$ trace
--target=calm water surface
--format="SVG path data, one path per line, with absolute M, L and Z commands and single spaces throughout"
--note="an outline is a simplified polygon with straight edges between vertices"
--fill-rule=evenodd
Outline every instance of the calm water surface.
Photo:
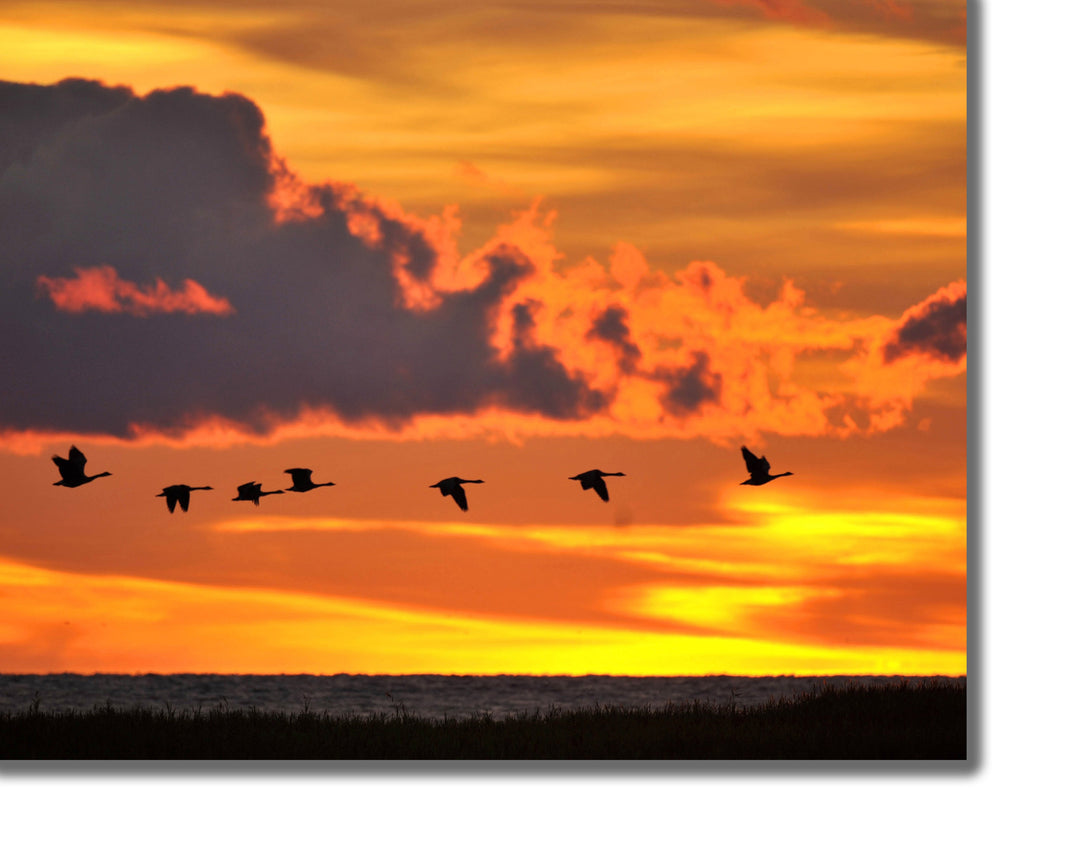
M 742 677 L 738 676 L 638 677 L 592 675 L 588 676 L 296 675 L 169 675 L 55 674 L 51 675 L 0 675 L 0 712 L 25 710 L 37 700 L 41 710 L 90 709 L 107 703 L 116 707 L 199 708 L 258 709 L 291 712 L 310 711 L 335 715 L 367 715 L 404 709 L 423 717 L 467 717 L 485 713 L 497 718 L 522 712 L 545 711 L 551 707 L 569 708 L 605 705 L 661 707 L 669 702 L 703 701 L 752 706 L 831 682 L 839 687 L 851 682 L 878 684 L 935 680 L 930 678 L 903 676 Z

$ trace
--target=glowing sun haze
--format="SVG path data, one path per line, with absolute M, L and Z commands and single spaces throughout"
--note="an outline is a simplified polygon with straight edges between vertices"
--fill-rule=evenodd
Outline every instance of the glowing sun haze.
M 0 671 L 733 674 L 966 673 L 966 58 L 963 3 L 843 0 L 529 3 L 226 2 L 0 3 L 0 346 L 0 471 L 8 481 L 0 532 Z M 58 487 L 50 457 L 75 443 L 106 477 L 74 490 Z M 337 486 L 266 497 L 258 507 L 230 500 L 245 480 L 282 490 L 296 465 Z M 741 444 L 794 476 L 746 488 Z M 172 515 L 154 494 L 175 482 L 215 487 Z M 608 504 L 567 478 L 592 467 L 614 472 Z M 467 514 L 429 485 L 454 475 L 472 480 Z

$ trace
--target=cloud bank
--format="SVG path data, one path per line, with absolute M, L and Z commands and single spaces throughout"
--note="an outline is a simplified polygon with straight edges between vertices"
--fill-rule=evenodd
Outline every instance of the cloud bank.
M 651 268 L 636 247 L 617 245 L 607 267 L 594 260 L 564 270 L 551 236 L 552 215 L 532 206 L 499 229 L 481 249 L 460 256 L 455 211 L 425 220 L 346 184 L 305 184 L 274 154 L 259 107 L 241 95 L 210 96 L 185 87 L 147 93 L 74 79 L 47 86 L 0 83 L 0 341 L 3 346 L 1 433 L 79 433 L 128 438 L 146 434 L 191 435 L 208 422 L 262 435 L 316 412 L 348 429 L 402 429 L 439 418 L 496 430 L 502 420 L 533 433 L 624 433 L 641 436 L 702 435 L 721 441 L 760 432 L 843 435 L 898 425 L 927 380 L 961 372 L 967 363 L 956 343 L 955 290 L 933 295 L 900 318 L 828 319 L 806 304 L 801 290 L 787 281 L 773 302 L 762 305 L 747 296 L 743 281 L 710 262 L 697 262 L 672 277 Z M 800 362 L 823 353 L 840 357 L 847 384 L 839 388 L 804 374 Z

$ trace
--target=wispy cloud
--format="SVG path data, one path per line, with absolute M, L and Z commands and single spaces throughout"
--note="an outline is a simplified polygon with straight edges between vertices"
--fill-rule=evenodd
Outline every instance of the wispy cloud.
M 711 0 L 717 6 L 734 11 L 748 10 L 770 20 L 811 27 L 876 35 L 895 38 L 900 37 L 956 44 L 966 44 L 966 0 Z

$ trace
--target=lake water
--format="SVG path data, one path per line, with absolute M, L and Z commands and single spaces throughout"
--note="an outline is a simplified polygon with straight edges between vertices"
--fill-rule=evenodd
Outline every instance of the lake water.
M 394 712 L 402 708 L 422 717 L 468 717 L 484 713 L 496 718 L 553 707 L 570 708 L 604 705 L 660 707 L 670 702 L 700 701 L 751 706 L 829 683 L 840 686 L 850 683 L 883 684 L 936 679 L 906 676 L 778 676 L 768 677 L 710 676 L 672 677 L 585 676 L 303 675 L 175 675 L 53 674 L 49 675 L 0 675 L 0 713 L 26 710 L 37 699 L 41 710 L 87 710 L 96 706 L 207 709 L 218 707 L 296 712 L 306 710 L 334 715 L 365 715 Z

